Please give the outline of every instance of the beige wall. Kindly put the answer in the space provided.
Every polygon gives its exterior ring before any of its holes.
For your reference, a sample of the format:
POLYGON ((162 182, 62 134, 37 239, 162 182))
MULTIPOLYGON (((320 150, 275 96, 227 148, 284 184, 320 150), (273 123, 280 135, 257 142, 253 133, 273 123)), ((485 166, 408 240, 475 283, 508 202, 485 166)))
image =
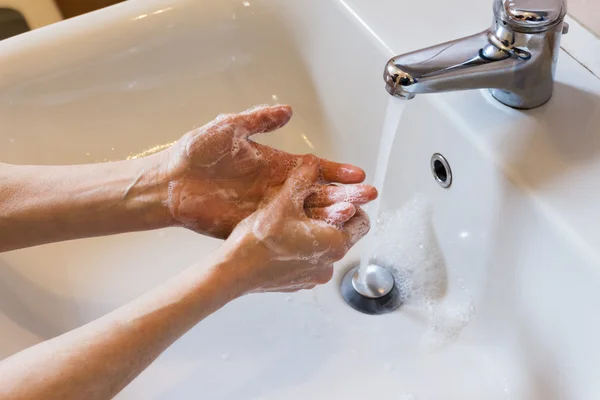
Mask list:
MULTIPOLYGON (((598 35, 600 35, 600 0, 568 0, 569 11, 571 15, 580 22, 589 28, 598 35)), ((120 2, 125 0, 55 0, 65 18, 67 18, 78 15, 120 2)))
POLYGON ((65 18, 68 18, 92 11, 111 5, 112 5, 120 2, 124 0, 55 0, 62 13, 65 18))
POLYGON ((589 28, 598 35, 600 35, 600 0, 568 0, 569 13, 577 20, 589 28))

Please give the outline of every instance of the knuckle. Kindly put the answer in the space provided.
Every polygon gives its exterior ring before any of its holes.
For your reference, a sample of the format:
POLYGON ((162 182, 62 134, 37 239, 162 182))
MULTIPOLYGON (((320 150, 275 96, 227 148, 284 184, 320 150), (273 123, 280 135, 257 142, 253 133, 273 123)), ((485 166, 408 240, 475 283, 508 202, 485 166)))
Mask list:
POLYGON ((303 155, 304 161, 305 162, 311 164, 311 163, 315 163, 319 160, 318 159, 314 154, 308 154, 304 156, 303 155))
POLYGON ((332 277, 333 279, 334 270, 332 265, 330 265, 324 269, 319 276, 318 280, 320 284, 325 284, 331 281, 332 277))
POLYGON ((331 256, 334 261, 339 261, 343 259, 347 253, 346 248, 337 248, 332 252, 331 256))

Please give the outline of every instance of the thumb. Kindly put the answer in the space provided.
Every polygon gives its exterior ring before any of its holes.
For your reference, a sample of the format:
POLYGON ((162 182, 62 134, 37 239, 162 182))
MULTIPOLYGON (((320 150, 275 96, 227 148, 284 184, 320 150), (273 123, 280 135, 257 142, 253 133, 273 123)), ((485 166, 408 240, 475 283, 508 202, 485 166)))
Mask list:
POLYGON ((353 246, 360 240, 369 232, 370 228, 370 221, 368 216, 366 212, 357 206, 355 215, 347 222, 344 225, 342 230, 346 235, 350 242, 350 245, 353 246))
POLYGON ((281 128, 289 122, 293 114, 291 106, 285 105, 269 106, 263 105, 254 107, 236 115, 231 116, 233 125, 240 138, 242 137, 247 138, 255 134, 271 132, 281 128))
POLYGON ((280 192, 280 196, 284 196, 286 201, 291 201, 295 207, 303 211, 306 198, 312 193, 313 189, 319 178, 320 174, 320 168, 318 160, 315 156, 311 155, 303 157, 302 164, 292 171, 289 175, 280 192))

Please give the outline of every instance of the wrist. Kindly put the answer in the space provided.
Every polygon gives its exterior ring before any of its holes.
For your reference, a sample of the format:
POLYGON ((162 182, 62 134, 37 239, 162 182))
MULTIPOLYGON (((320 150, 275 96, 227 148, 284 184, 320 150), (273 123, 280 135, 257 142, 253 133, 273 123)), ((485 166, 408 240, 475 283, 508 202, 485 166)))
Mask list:
POLYGON ((245 265, 245 261, 218 249, 213 253, 200 263, 193 266, 184 273, 189 281, 194 282, 197 291, 201 292, 205 292, 206 288, 210 287, 213 294, 212 297, 218 303, 223 305, 242 297, 249 292, 240 276, 239 269, 245 265))
POLYGON ((213 257, 215 268, 213 268, 215 274, 219 275, 221 281, 234 299, 255 291, 257 288, 257 279, 260 275, 256 272, 268 261, 267 256, 267 250, 261 242, 257 241, 253 235, 246 235, 245 237, 234 240, 229 239, 213 253, 213 257))
POLYGON ((170 178, 168 172, 168 161, 166 153, 162 152, 146 157, 129 161, 131 168, 131 184, 124 190, 123 199, 127 208, 133 213, 140 215, 145 229, 159 229, 174 226, 175 222, 171 215, 167 204, 170 178))

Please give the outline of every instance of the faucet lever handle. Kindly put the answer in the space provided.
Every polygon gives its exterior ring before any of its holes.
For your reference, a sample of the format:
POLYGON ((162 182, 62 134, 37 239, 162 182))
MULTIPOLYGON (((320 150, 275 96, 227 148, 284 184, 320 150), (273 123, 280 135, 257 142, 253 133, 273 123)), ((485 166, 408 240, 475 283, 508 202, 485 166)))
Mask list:
POLYGON ((567 9, 565 0, 495 0, 494 6, 494 10, 497 17, 517 31, 528 32, 540 32, 548 29, 563 20, 567 9))

